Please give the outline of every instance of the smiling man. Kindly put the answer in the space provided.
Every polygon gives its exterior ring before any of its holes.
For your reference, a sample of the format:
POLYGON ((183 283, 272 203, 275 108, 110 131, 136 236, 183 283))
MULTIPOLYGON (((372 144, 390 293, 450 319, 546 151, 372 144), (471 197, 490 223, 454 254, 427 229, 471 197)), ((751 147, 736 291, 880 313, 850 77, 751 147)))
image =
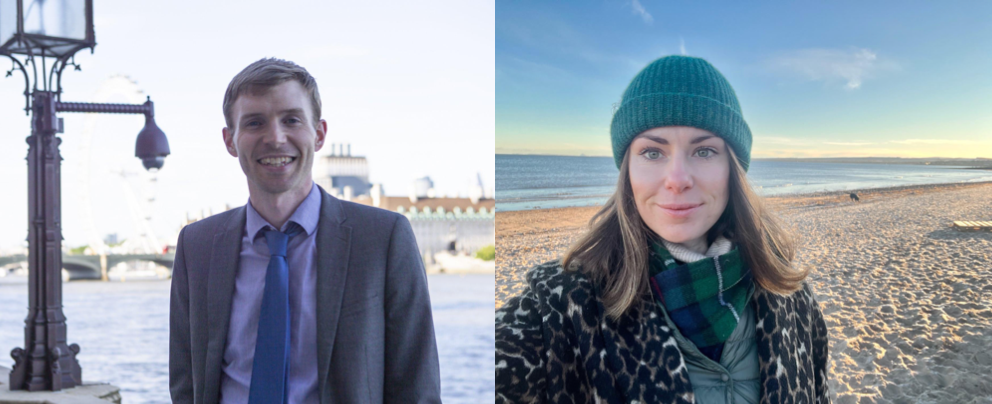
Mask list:
POLYGON ((230 83, 222 103, 227 126, 222 132, 227 151, 238 160, 246 177, 250 196, 247 204, 184 227, 179 236, 173 273, 170 323, 170 386, 173 403, 223 403, 440 402, 439 369, 426 276, 410 224, 403 215, 336 199, 314 184, 311 173, 314 155, 324 144, 327 124, 321 117, 321 103, 315 80, 304 68, 282 59, 262 59, 246 67, 230 83))

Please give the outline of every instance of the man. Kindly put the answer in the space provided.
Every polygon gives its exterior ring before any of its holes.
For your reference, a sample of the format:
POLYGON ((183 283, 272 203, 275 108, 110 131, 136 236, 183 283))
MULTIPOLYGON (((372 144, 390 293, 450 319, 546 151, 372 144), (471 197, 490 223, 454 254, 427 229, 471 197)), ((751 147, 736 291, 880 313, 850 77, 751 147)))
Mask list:
POLYGON ((317 403, 440 402, 439 369, 425 272, 410 224, 403 215, 336 199, 314 184, 311 173, 314 156, 324 143, 328 123, 321 119, 321 103, 315 81, 306 70, 290 61, 264 58, 246 67, 229 83, 223 106, 227 126, 222 132, 228 153, 237 158, 246 176, 250 195, 248 204, 186 226, 179 235, 173 273, 170 324, 170 389, 174 403, 317 403))

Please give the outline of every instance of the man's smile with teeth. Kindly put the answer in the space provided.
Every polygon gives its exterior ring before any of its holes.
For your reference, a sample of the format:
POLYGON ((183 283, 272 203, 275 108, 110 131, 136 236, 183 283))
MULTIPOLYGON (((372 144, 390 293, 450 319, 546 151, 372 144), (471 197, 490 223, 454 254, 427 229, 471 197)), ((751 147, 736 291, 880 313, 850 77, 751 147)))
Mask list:
POLYGON ((272 166, 282 166, 292 162, 297 158, 293 157, 270 157, 268 158, 264 158, 257 160, 260 164, 272 166))

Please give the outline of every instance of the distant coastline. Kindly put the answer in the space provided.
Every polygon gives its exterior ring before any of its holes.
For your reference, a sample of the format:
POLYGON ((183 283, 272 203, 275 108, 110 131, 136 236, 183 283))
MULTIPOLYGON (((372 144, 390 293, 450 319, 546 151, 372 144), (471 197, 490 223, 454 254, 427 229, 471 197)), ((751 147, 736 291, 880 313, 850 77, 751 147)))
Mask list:
MULTIPOLYGON (((967 158, 923 157, 762 157, 750 159, 753 161, 779 161, 805 163, 827 163, 850 164, 910 164, 942 166, 967 167, 971 168, 992 169, 992 158, 985 157, 967 158)), ((529 153, 496 153, 497 156, 569 157, 612 158, 614 156, 596 156, 561 154, 529 153)))
MULTIPOLYGON (((964 167, 974 169, 992 169, 992 158, 942 158, 938 157, 924 158, 878 157, 834 157, 812 158, 753 158, 752 161, 798 162, 817 163, 860 164, 898 164, 964 167)), ((612 156, 562 155, 537 153, 533 154, 525 153, 496 153, 496 156, 524 156, 565 157, 606 158, 612 158, 612 156)))
POLYGON ((837 163, 860 164, 897 164, 920 165, 949 166, 985 169, 992 169, 992 158, 911 158, 889 157, 847 157, 841 158, 756 158, 751 160, 761 161, 799 162, 818 163, 837 163))

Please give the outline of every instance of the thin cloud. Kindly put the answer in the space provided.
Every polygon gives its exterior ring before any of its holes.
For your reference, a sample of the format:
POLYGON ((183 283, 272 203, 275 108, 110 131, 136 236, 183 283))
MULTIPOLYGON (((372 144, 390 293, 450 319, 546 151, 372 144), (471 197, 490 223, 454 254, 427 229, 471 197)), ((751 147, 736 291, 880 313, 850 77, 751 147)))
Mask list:
POLYGON ((755 143, 775 144, 782 145, 807 145, 811 142, 786 137, 766 136, 754 137, 755 143))
POLYGON ((823 143, 828 145, 849 146, 859 146, 872 145, 876 143, 853 142, 823 142, 823 143))
POLYGON ((687 55, 686 46, 685 48, 685 43, 684 39, 681 36, 679 37, 680 41, 680 54, 683 55, 687 55))
POLYGON ((811 81, 821 81, 829 84, 833 83, 842 82, 844 87, 849 90, 855 90, 860 88, 865 80, 882 71, 898 69, 898 65, 894 62, 879 57, 876 52, 866 48, 836 49, 822 49, 816 48, 799 50, 780 55, 769 60, 769 65, 774 69, 797 74, 811 81))
POLYGON ((630 4, 635 14, 640 16, 646 24, 652 24, 654 20, 652 14, 648 13, 639 0, 632 0, 630 4))
POLYGON ((752 158, 834 158, 857 157, 908 157, 904 151, 881 148, 869 148, 865 149, 857 149, 840 152, 831 150, 790 149, 777 149, 756 151, 752 153, 752 158))
POLYGON ((972 145, 988 143, 990 142, 983 142, 968 140, 944 139, 909 139, 903 140, 891 141, 891 143, 911 145, 915 144, 938 145, 972 145))

